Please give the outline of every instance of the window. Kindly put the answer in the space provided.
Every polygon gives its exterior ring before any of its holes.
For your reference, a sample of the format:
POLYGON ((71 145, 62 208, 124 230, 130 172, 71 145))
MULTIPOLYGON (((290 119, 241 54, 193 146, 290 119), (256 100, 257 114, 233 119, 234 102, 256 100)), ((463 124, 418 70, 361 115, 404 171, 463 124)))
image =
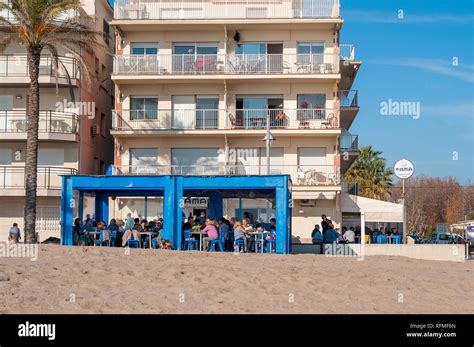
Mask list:
POLYGON ((101 113, 100 126, 101 135, 102 137, 106 137, 107 131, 107 126, 106 121, 107 123, 106 115, 103 113, 101 113))
POLYGON ((129 171, 132 173, 151 173, 156 170, 158 150, 157 148, 130 148, 130 157, 129 161, 130 167, 129 171))
POLYGON ((322 147, 299 147, 298 150, 298 163, 300 168, 304 170, 313 169, 317 169, 322 166, 326 166, 327 164, 326 152, 326 148, 322 147))
POLYGON ((103 37, 108 46, 109 42, 110 36, 110 27, 108 22, 104 19, 103 20, 103 37))
MULTIPOLYGON (((283 110, 283 96, 268 96, 263 95, 259 96, 236 96, 236 119, 237 125, 247 128, 257 128, 265 126, 268 113, 268 110, 283 110)), ((272 119, 272 126, 277 125, 278 122, 275 122, 275 117, 278 111, 270 112, 272 119)))
POLYGON ((297 60, 298 64, 309 65, 318 65, 324 63, 324 43, 312 42, 300 42, 297 46, 297 55, 298 53, 297 60))
POLYGON ((173 45, 173 71, 180 73, 193 73, 212 72, 217 71, 217 61, 218 45, 215 43, 192 43, 188 44, 180 43, 173 45))
POLYGON ((172 156, 173 174, 191 175, 194 174, 215 174, 219 173, 218 163, 218 158, 219 152, 218 148, 173 148, 171 151, 172 156))
POLYGON ((297 114, 298 120, 302 120, 306 121, 313 120, 321 120, 326 118, 325 110, 326 98, 326 94, 307 94, 303 95, 297 95, 297 114))
POLYGON ((158 117, 158 98, 154 97, 130 97, 130 120, 156 120, 158 117))
POLYGON ((135 55, 157 55, 159 50, 159 48, 158 43, 132 43, 132 54, 135 55))

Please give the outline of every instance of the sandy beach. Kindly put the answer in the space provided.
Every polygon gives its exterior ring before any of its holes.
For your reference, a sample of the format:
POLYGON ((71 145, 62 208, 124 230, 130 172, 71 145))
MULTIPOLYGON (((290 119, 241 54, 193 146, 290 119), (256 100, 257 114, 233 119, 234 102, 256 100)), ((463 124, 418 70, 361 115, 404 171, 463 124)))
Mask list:
POLYGON ((474 262, 457 263, 416 260, 401 257, 373 256, 360 261, 354 258, 339 258, 308 254, 296 255, 270 255, 185 252, 133 249, 128 256, 122 248, 78 247, 70 248, 53 245, 40 245, 37 262, 24 258, 1 258, 0 263, 0 313, 330 313, 474 313, 474 262))

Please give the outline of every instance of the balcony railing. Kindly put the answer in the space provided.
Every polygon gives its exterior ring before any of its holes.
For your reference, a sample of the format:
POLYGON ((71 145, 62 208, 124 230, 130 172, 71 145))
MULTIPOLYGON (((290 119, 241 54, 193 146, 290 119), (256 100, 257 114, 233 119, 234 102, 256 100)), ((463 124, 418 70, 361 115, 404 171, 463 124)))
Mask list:
POLYGON ((225 0, 183 0, 179 1, 161 0, 115 0, 114 7, 114 19, 169 20, 196 19, 254 19, 273 18, 277 19, 306 18, 335 18, 339 17, 339 0, 225 0))
POLYGON ((323 109, 253 109, 221 110, 217 109, 203 110, 194 109, 176 110, 117 110, 113 112, 112 129, 117 130, 145 130, 204 129, 265 129, 269 120, 271 129, 334 129, 339 127, 338 110, 325 108, 323 109))
MULTIPOLYGON (((38 189, 61 189, 62 185, 62 175, 72 175, 77 174, 77 170, 72 168, 52 167, 38 167, 37 172, 37 185, 38 189)), ((0 166, 0 189, 24 189, 25 185, 25 167, 7 166, 0 166)))
POLYGON ((337 55, 332 53, 322 54, 217 54, 179 55, 175 54, 169 55, 164 54, 152 55, 118 55, 114 57, 114 74, 119 75, 235 75, 249 75, 296 74, 333 74, 339 72, 339 59, 337 55))
POLYGON ((351 61, 355 60, 355 45, 351 44, 341 44, 340 47, 340 60, 343 61, 351 61))
POLYGON ((359 107, 358 102, 358 90, 341 90, 339 93, 340 104, 341 108, 355 108, 359 107))
MULTIPOLYGON (((221 175, 234 176, 267 175, 267 167, 264 165, 257 166, 229 164, 231 165, 218 164, 216 165, 189 165, 185 166, 179 165, 131 166, 115 166, 113 173, 116 175, 170 175, 203 176, 221 175)), ((339 170, 336 166, 322 165, 272 165, 270 168, 270 175, 290 175, 294 185, 314 186, 327 185, 340 185, 340 179, 339 170)))
POLYGON ((358 135, 344 134, 342 134, 340 138, 340 151, 343 152, 357 152, 358 150, 358 135))
MULTIPOLYGON (((69 57, 60 57, 57 69, 51 56, 47 55, 44 55, 40 57, 39 76, 57 76, 61 78, 70 78, 75 79, 79 77, 79 69, 76 59, 69 57)), ((25 55, 0 55, 0 77, 25 77, 29 76, 27 56, 25 55)))
MULTIPOLYGON (((78 116, 74 113, 51 111, 47 110, 45 111, 40 111, 39 116, 39 127, 38 131, 41 133, 78 134, 78 116)), ((0 133, 21 133, 27 131, 27 126, 26 111, 14 110, 0 110, 0 133)))
MULTIPOLYGON (((80 13, 76 10, 70 10, 66 11, 59 14, 51 21, 60 23, 65 21, 66 20, 70 21, 72 19, 78 18, 79 14, 80 13)), ((18 21, 15 15, 9 11, 2 9, 0 9, 0 17, 2 17, 12 23, 16 23, 18 21)), ((11 5, 11 1, 9 0, 0 0, 0 3, 3 3, 11 5)))

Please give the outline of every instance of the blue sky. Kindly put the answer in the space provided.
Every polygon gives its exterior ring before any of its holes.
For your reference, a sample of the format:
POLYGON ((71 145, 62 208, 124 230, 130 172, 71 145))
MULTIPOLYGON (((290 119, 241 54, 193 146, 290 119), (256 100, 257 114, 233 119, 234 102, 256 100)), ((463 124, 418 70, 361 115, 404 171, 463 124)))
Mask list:
POLYGON ((474 182, 474 0, 383 0, 341 0, 342 16, 345 22, 341 34, 341 43, 351 43, 356 45, 356 57, 363 62, 353 88, 359 90, 360 111, 350 130, 353 134, 359 134, 359 144, 372 145, 375 149, 383 151, 389 165, 393 165, 398 159, 405 158, 414 162, 415 173, 441 177, 453 176, 463 183, 474 182), (420 102, 421 114, 419 120, 409 116, 380 116, 380 103, 390 99, 397 101, 420 102), (398 19, 399 10, 403 11, 403 19, 398 19), (457 57, 458 66, 452 65, 457 57))

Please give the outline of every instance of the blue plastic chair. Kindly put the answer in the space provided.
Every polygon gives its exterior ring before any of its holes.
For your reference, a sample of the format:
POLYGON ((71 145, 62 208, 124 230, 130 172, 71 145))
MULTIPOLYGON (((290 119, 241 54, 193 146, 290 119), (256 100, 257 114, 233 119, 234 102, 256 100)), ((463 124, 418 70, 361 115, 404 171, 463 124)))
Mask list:
POLYGON ((219 233, 219 238, 216 240, 212 240, 210 241, 210 245, 209 247, 210 251, 216 251, 216 246, 218 246, 220 252, 223 252, 224 250, 224 245, 223 232, 219 233))
POLYGON ((379 235, 377 238, 377 243, 380 244, 387 244, 388 242, 387 236, 383 235, 379 235))
POLYGON ((399 235, 394 235, 396 236, 392 236, 392 244, 400 244, 401 242, 401 236, 399 235))
POLYGON ((117 231, 116 230, 112 230, 111 233, 110 247, 114 247, 116 242, 117 231))
POLYGON ((139 240, 134 239, 132 234, 132 238, 128 240, 127 241, 126 246, 130 248, 140 248, 140 245, 139 240))
POLYGON ((186 250, 197 250, 198 248, 198 240, 191 238, 191 234, 190 230, 184 230, 183 249, 186 250))
POLYGON ((97 240, 95 244, 97 245, 95 246, 104 246, 104 243, 108 243, 107 247, 108 246, 112 245, 111 244, 111 240, 103 241, 103 230, 101 230, 99 236, 99 240, 97 240))
POLYGON ((274 251, 276 254, 276 240, 267 240, 265 241, 264 252, 267 253, 272 253, 274 251))
POLYGON ((239 248, 239 253, 240 251, 245 252, 245 243, 243 239, 237 239, 239 240, 234 240, 234 250, 237 245, 239 248))
POLYGON ((377 244, 377 236, 374 235, 372 238, 372 242, 373 244, 377 244))

